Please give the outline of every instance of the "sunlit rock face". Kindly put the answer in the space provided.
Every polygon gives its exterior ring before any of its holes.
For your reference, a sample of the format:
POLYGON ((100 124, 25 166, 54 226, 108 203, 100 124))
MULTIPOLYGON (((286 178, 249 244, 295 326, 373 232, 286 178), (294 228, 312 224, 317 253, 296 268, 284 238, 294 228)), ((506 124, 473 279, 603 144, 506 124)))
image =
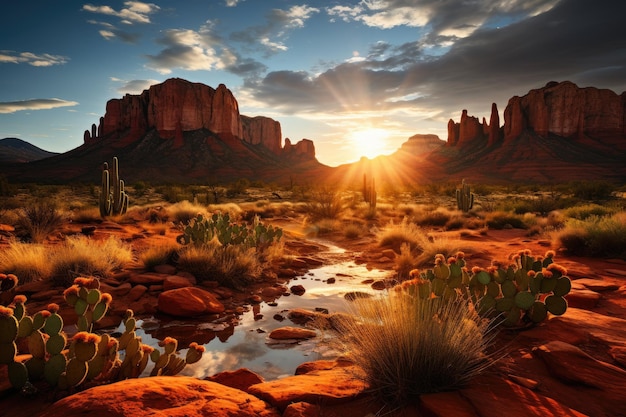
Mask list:
POLYGON ((602 137, 626 134, 626 106, 626 92, 619 95, 609 89, 599 89, 592 87, 580 88, 573 83, 567 81, 559 83, 551 82, 541 89, 532 90, 526 95, 522 97, 516 96, 510 99, 504 114, 504 140, 509 141, 515 139, 525 130, 530 130, 543 137, 550 134, 566 137, 581 138, 586 137, 602 137))
POLYGON ((300 159, 304 158, 315 159, 315 149, 310 140, 292 145, 290 141, 284 150, 282 146, 282 135, 280 123, 270 118, 261 116, 251 117, 240 114, 237 100, 225 85, 221 84, 215 89, 209 86, 176 78, 152 86, 138 95, 127 95, 120 99, 112 99, 107 102, 105 114, 98 127, 92 126, 91 131, 85 131, 84 140, 85 144, 92 144, 101 139, 119 141, 127 144, 138 140, 154 129, 162 139, 174 139, 176 149, 183 145, 183 133, 203 129, 214 133, 223 140, 235 147, 241 142, 262 146, 276 155, 283 156, 295 155, 300 159))

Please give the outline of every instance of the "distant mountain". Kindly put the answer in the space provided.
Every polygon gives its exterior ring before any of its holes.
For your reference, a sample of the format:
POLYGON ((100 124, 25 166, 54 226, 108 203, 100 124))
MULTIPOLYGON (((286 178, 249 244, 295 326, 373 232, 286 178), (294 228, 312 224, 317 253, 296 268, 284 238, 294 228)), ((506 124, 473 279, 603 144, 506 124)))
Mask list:
POLYGON ((280 123, 267 117, 248 117, 239 113, 237 101, 224 84, 214 88, 180 79, 170 79, 139 94, 108 101, 105 115, 84 134, 84 144, 69 152, 29 162, 0 164, 0 173, 8 176, 11 181, 46 182, 64 183, 72 181, 99 182, 102 163, 116 156, 120 159, 120 175, 128 182, 142 180, 154 183, 227 183, 241 178, 286 184, 348 183, 353 185, 362 183, 364 175, 375 179, 377 183, 395 185, 467 180, 475 182, 496 183, 524 182, 553 183, 575 180, 604 180, 626 182, 626 92, 619 95, 610 90, 591 87, 581 88, 570 82, 552 82, 521 97, 516 96, 510 99, 503 113, 504 123, 500 124, 500 115, 494 102, 489 121, 470 116, 463 109, 460 122, 449 120, 447 141, 432 135, 413 135, 393 154, 331 168, 316 161, 314 142, 305 138, 294 144, 287 137, 282 144, 280 123))
POLYGON ((17 138, 7 138, 3 139, 0 139, 0 163, 18 163, 29 162, 39 160, 53 156, 58 154, 52 152, 46 151, 27 142, 17 138))
POLYGON ((267 117, 248 117, 239 113, 238 104, 231 91, 222 84, 216 89, 199 83, 194 83, 181 79, 170 79, 152 86, 138 95, 127 95, 120 99, 112 99, 107 102, 105 115, 100 118, 100 122, 84 132, 84 143, 76 149, 44 160, 32 162, 27 167, 16 164, 0 167, 0 172, 5 171, 10 180, 60 183, 72 181, 99 182, 102 163, 118 156, 120 163, 120 176, 130 183, 140 180, 156 183, 199 183, 216 182, 224 184, 241 178, 266 181, 287 182, 297 179, 311 181, 329 168, 316 161, 314 143, 306 138, 292 144, 291 139, 282 140, 280 123, 267 117))

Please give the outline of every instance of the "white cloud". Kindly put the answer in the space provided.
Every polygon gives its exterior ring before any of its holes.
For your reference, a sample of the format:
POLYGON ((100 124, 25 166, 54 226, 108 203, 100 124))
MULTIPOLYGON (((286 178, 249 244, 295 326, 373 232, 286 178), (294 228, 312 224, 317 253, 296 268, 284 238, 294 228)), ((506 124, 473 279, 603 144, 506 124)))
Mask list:
POLYGON ((149 15, 150 15, 160 10, 160 7, 152 3, 146 3, 135 1, 126 1, 123 8, 118 11, 107 5, 98 6, 90 4, 83 5, 82 10, 93 13, 108 15, 120 18, 122 23, 128 24, 141 23, 151 23, 149 15))
POLYGON ((0 63, 11 63, 18 64, 25 63, 32 66, 45 67, 64 64, 68 62, 69 58, 60 55, 44 54, 40 54, 40 55, 29 52, 24 52, 18 53, 14 51, 0 51, 0 63))
POLYGON ((10 102, 0 102, 0 113, 12 113, 25 110, 44 110, 70 106, 75 106, 79 104, 78 102, 64 100, 56 98, 49 99, 35 99, 10 102))

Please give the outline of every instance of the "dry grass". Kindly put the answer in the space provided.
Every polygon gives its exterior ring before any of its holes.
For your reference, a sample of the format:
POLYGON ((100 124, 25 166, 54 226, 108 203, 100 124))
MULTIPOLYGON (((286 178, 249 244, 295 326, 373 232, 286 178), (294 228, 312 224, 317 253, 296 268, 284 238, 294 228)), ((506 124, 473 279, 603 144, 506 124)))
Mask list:
POLYGON ((261 266, 254 248, 248 249, 233 245, 224 246, 211 242, 203 245, 189 245, 182 248, 179 252, 178 267, 182 270, 190 273, 199 281, 216 281, 221 285, 237 289, 243 288, 256 280, 261 271, 261 266))
POLYGON ((81 275, 101 277, 105 277, 126 264, 132 261, 132 251, 130 245, 113 236, 101 241, 84 236, 67 237, 64 243, 51 249, 52 276, 56 284, 62 286, 69 286, 73 281, 74 277, 81 275))
POLYGON ((421 394, 456 389, 465 385, 491 363, 485 352, 493 337, 489 323, 483 320, 463 301, 447 302, 440 298, 422 300, 405 292, 394 292, 387 296, 355 300, 354 311, 358 319, 341 321, 341 341, 347 355, 365 371, 366 379, 374 393, 383 401, 392 407, 398 407, 416 401, 421 394))
POLYGON ((418 226, 414 223, 411 222, 405 217, 400 224, 395 224, 391 222, 383 229, 377 233, 377 240, 380 246, 385 247, 390 247, 399 254, 402 243, 407 243, 412 251, 419 250, 427 244, 428 238, 425 232, 418 226))
POLYGON ((204 216, 208 216, 208 211, 206 207, 201 205, 192 203, 187 200, 184 200, 167 206, 166 211, 170 219, 175 223, 187 224, 191 219, 196 217, 198 214, 202 214, 204 216))
POLYGON ((180 245, 174 242, 164 242, 157 245, 151 246, 139 254, 138 259, 144 265, 147 270, 153 270, 157 266, 172 263, 177 255, 178 250, 180 249, 180 245))
POLYGON ((50 235, 63 224, 65 218, 57 208, 56 204, 51 200, 39 200, 33 204, 25 207, 20 210, 15 228, 19 235, 24 237, 35 243, 41 243, 50 235))
POLYGON ((4 273, 11 273, 17 276, 21 284, 48 278, 52 275, 53 267, 48 255, 48 249, 44 246, 40 244, 31 244, 16 242, 12 242, 9 247, 0 251, 0 270, 4 273))
POLYGON ((72 210, 72 214, 71 217, 73 222, 80 223, 96 223, 102 220, 99 209, 100 208, 91 206, 92 207, 85 206, 72 210))

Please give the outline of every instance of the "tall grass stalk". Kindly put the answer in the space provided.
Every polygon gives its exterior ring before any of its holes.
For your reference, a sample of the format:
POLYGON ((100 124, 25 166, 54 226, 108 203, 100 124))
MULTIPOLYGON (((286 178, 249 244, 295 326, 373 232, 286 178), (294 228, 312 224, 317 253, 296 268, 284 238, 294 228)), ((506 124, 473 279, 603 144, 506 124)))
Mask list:
POLYGON ((11 273, 17 276, 21 284, 48 278, 52 273, 53 267, 48 256, 48 250, 42 244, 31 244, 16 242, 11 242, 8 248, 0 249, 0 270, 4 273, 11 273))
POLYGON ((494 337, 493 328, 463 301, 446 301, 440 298, 422 299, 410 295, 405 291, 394 291, 385 296, 354 300, 354 310, 357 320, 342 321, 341 340, 348 356, 365 371, 365 378, 374 394, 387 404, 398 406, 413 402, 422 394, 456 389, 466 385, 474 377, 485 370, 493 362, 485 352, 494 337))

